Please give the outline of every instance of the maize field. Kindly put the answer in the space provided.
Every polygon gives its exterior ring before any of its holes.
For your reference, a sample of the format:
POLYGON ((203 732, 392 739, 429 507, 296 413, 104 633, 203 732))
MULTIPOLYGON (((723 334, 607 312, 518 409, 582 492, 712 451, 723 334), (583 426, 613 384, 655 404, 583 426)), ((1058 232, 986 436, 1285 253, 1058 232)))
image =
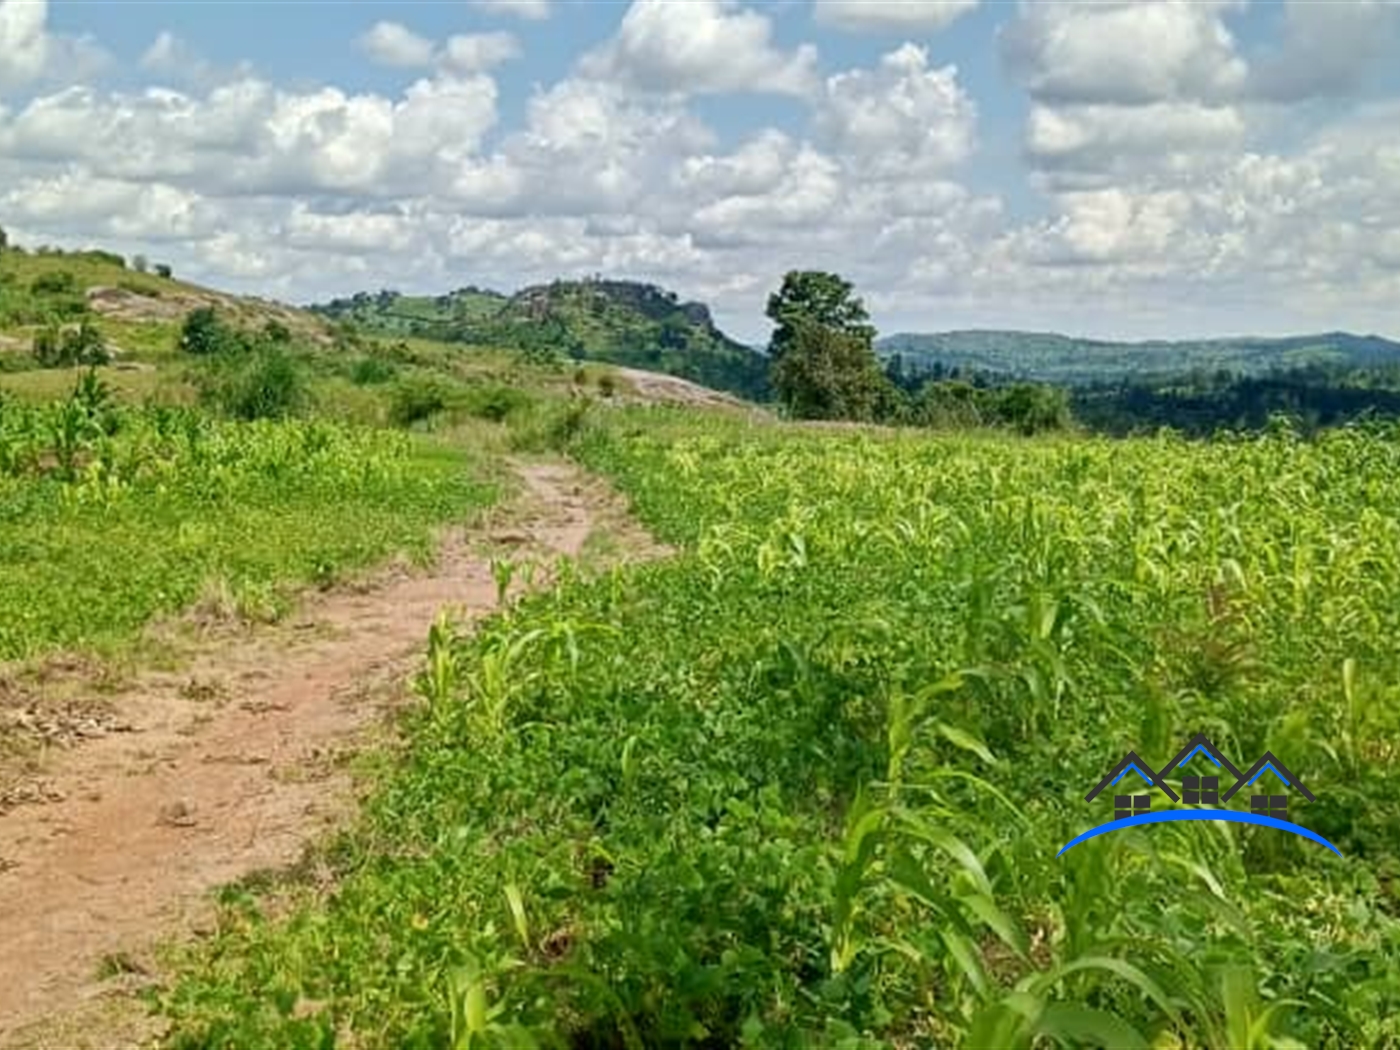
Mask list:
POLYGON ((257 886, 229 891, 220 932, 182 958, 182 977, 159 998, 177 1047, 841 1048, 1000 1047, 1382 1048, 1400 1045, 1400 907, 1392 879, 1400 836, 1400 782, 1394 769, 1400 685, 1400 430, 1348 428, 1306 443, 1285 430, 1200 444, 1164 437, 1125 441, 910 435, 680 421, 637 410, 583 433, 574 453, 628 493, 640 518, 679 555, 595 578, 567 573, 552 590, 520 598, 472 632, 435 627, 405 755, 383 773, 359 823, 326 849, 334 889, 292 879, 269 914, 257 886), (1271 748, 1318 796, 1296 815, 1342 853, 1276 830, 1222 822, 1161 824, 1104 835, 1057 856, 1064 843, 1104 817, 1083 796, 1129 748, 1158 762, 1196 732, 1246 760, 1271 748))

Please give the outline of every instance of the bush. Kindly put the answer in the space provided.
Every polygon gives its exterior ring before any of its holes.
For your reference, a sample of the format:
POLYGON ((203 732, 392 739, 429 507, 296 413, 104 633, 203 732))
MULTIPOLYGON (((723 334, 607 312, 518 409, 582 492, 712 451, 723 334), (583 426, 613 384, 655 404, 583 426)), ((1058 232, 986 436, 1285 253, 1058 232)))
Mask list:
POLYGON ((111 356, 101 332, 85 320, 75 329, 63 330, 56 324, 50 323, 34 336, 32 352, 39 365, 44 368, 70 367, 76 365, 94 366, 110 363, 111 356))
POLYGON ((616 391, 616 378, 611 374, 604 374, 599 376, 597 384, 600 394, 605 398, 611 399, 614 395, 616 391))
POLYGON ((78 282, 74 274, 65 270, 58 270, 44 273, 35 277, 30 286, 31 292, 36 295, 55 295, 72 294, 78 291, 78 282))
POLYGON ((499 422, 528 407, 533 403, 530 396, 517 388, 506 386, 494 385, 472 391, 465 399, 465 409, 473 417, 499 422))
POLYGON ((282 419, 299 414, 309 402, 309 387, 304 370, 297 360, 281 347, 264 343, 245 358, 227 358, 221 363, 212 364, 201 382, 201 401, 230 417, 241 420, 282 419))
POLYGON ((360 386, 375 385, 391 381, 398 376, 398 369, 393 362, 376 356, 364 356, 355 361, 350 370, 351 381, 360 386))
POLYGON ((405 427, 427 420, 445 410, 448 403, 448 393, 443 383, 431 378, 415 377, 398 382, 391 395, 389 410, 390 421, 396 426, 405 427))
POLYGON ((182 352, 197 356, 209 356, 238 351, 247 347, 242 335, 223 321, 213 307, 202 307, 190 312, 183 322, 177 348, 182 352))
POLYGON ((168 264, 158 263, 154 265, 154 271, 157 277, 167 279, 172 279, 173 275, 172 269, 168 264))

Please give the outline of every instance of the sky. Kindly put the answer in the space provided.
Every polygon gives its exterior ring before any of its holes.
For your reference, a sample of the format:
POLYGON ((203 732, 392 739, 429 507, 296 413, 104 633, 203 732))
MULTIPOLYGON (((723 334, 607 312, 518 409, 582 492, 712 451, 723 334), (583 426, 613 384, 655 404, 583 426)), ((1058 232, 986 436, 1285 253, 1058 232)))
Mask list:
POLYGON ((1102 338, 1164 338, 1347 330, 1400 337, 1400 0, 442 0, 435 2, 0 0, 0 223, 21 245, 97 246, 173 264, 178 276, 223 289, 303 303, 379 289, 431 295, 470 285, 510 292, 529 284, 594 274, 653 282, 710 305, 720 326, 744 341, 766 342, 765 302, 789 269, 831 269, 852 282, 882 333, 1013 327, 1102 338))

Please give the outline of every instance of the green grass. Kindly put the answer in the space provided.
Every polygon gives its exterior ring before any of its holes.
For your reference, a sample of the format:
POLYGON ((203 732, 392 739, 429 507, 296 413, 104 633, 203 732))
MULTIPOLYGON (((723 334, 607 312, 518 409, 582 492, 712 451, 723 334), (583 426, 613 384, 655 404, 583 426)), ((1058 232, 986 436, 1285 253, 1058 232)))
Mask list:
POLYGON ((329 896, 292 881, 277 920, 264 918, 252 887, 231 890, 219 935, 185 957, 181 979, 161 998, 177 1047, 368 1047, 765 1047, 1092 1046, 1340 1048, 1393 1046, 1400 1037, 1400 927, 1391 883, 1400 819, 1393 747, 1400 707, 1393 642, 1400 628, 1400 434, 1337 431, 1307 445, 1282 432, 1230 443, 938 437, 687 423, 679 413, 630 412, 577 437, 581 459, 617 479, 659 538, 684 546, 678 558, 593 580, 571 577, 466 635, 434 629, 403 764, 386 770, 359 823, 326 851, 340 884, 329 896), (1338 844, 1343 858, 1293 835, 1230 824, 1168 824, 1099 837, 1058 858, 1063 843, 1108 816, 1082 796, 1131 747, 1158 764, 1197 730, 1246 762, 1271 747, 1319 797, 1294 817, 1338 844))
POLYGON ((435 524, 456 520, 491 501, 494 489, 480 481, 479 465, 458 451, 422 438, 317 420, 246 424, 220 422, 186 408, 101 405, 76 399, 36 405, 14 399, 0 405, 0 661, 32 657, 57 648, 98 648, 130 642, 153 617, 179 612, 211 590, 250 610, 276 615, 292 586, 333 581, 339 574, 403 551, 426 556, 435 524))

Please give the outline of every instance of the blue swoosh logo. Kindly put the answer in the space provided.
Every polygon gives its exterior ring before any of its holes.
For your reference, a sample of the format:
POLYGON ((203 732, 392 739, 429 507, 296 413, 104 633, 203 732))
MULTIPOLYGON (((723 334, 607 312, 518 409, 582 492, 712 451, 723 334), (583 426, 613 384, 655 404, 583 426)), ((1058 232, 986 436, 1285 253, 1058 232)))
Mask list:
POLYGON ((1202 810, 1177 810, 1157 811, 1111 821, 1083 832, 1062 847, 1057 857, 1079 843, 1111 831, 1148 824, 1176 821, 1192 821, 1213 820, 1262 825, 1294 833, 1325 846, 1341 858, 1339 850, 1330 842, 1315 832, 1292 822, 1258 814, 1222 809, 1206 809, 1202 810))

